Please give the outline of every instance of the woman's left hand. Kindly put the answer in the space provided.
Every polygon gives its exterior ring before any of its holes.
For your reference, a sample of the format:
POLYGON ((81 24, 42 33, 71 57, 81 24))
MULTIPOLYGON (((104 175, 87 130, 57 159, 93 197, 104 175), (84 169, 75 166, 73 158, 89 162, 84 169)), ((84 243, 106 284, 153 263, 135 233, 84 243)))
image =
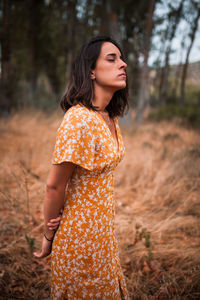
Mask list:
POLYGON ((52 219, 47 223, 48 229, 52 231, 56 231, 58 229, 61 218, 61 216, 57 217, 56 219, 52 219))
POLYGON ((52 219, 47 223, 48 229, 52 231, 56 231, 58 229, 60 222, 63 211, 63 207, 60 211, 59 215, 56 219, 52 219))

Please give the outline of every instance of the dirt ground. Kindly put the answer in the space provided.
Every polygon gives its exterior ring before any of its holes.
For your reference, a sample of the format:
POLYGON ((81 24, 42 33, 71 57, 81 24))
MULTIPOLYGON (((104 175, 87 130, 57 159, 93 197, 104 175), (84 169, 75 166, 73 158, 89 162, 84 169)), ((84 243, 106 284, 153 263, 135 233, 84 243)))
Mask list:
MULTIPOLYGON (((116 226, 122 267, 126 278, 131 299, 137 300, 176 299, 200 299, 200 179, 200 138, 199 131, 183 127, 177 121, 169 122, 164 122, 157 123, 145 122, 140 128, 133 124, 128 128, 121 128, 126 150, 126 155, 115 171, 116 226)), ((58 112, 47 115, 37 111, 24 111, 15 114, 9 119, 0 119, 0 216, 0 299, 50 299, 49 277, 50 273, 50 257, 40 260, 33 257, 32 253, 35 249, 39 249, 43 231, 43 202, 46 179, 50 168, 56 133, 63 116, 58 112)))

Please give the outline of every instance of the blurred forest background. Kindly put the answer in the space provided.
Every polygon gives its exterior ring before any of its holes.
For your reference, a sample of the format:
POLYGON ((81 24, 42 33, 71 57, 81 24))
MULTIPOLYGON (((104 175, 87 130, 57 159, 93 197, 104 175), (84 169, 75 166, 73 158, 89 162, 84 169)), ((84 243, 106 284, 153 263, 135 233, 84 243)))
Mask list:
POLYGON ((130 91, 130 102, 131 108, 125 118, 120 119, 126 126, 120 126, 126 151, 126 155, 115 171, 116 229, 120 253, 120 258, 131 300, 200 300, 200 181, 200 42, 200 0, 194 0, 64 0, 0 0, 0 159, 0 300, 28 299, 37 300, 50 300, 50 256, 40 261, 33 256, 33 251, 40 249, 43 235, 43 203, 46 181, 51 165, 51 161, 57 130, 62 120, 63 114, 58 107, 58 103, 69 81, 72 61, 80 46, 92 36, 103 34, 112 35, 122 46, 126 57, 130 91))
POLYGON ((195 125, 200 123, 200 55, 199 53, 199 62, 189 65, 191 51, 199 30, 200 4, 199 0, 178 0, 174 1, 164 0, 143 0, 139 1, 129 0, 122 1, 116 0, 24 0, 17 1, 13 0, 0 0, 0 46, 1 52, 0 101, 1 111, 6 112, 24 107, 32 106, 43 109, 55 108, 69 81, 72 62, 80 46, 91 37, 97 35, 110 35, 122 45, 128 66, 128 72, 130 91, 130 102, 132 107, 137 109, 135 118, 139 123, 143 119, 145 108, 151 108, 150 117, 157 119, 178 116, 186 119, 195 125), (171 59, 176 50, 178 58, 175 65, 171 59), (179 47, 174 47, 174 43, 179 43, 179 47))

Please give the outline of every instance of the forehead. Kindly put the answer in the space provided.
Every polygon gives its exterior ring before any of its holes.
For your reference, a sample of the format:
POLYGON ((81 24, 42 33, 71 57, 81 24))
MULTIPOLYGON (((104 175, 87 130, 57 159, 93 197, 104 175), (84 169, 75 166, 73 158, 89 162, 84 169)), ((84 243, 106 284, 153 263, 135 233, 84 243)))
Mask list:
POLYGON ((109 54, 114 53, 118 56, 121 56, 121 52, 120 51, 113 43, 109 42, 104 42, 101 47, 101 48, 100 56, 105 56, 109 54))

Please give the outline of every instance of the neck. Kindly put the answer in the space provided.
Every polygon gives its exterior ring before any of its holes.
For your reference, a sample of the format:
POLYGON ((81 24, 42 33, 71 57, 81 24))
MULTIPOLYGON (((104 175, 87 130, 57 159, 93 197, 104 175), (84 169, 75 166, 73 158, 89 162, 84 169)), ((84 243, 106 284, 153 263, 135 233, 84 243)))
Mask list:
POLYGON ((112 89, 103 87, 96 84, 94 84, 94 97, 92 103, 93 105, 98 107, 98 110, 103 111, 104 111, 107 106, 110 102, 112 98, 114 93, 112 89))

